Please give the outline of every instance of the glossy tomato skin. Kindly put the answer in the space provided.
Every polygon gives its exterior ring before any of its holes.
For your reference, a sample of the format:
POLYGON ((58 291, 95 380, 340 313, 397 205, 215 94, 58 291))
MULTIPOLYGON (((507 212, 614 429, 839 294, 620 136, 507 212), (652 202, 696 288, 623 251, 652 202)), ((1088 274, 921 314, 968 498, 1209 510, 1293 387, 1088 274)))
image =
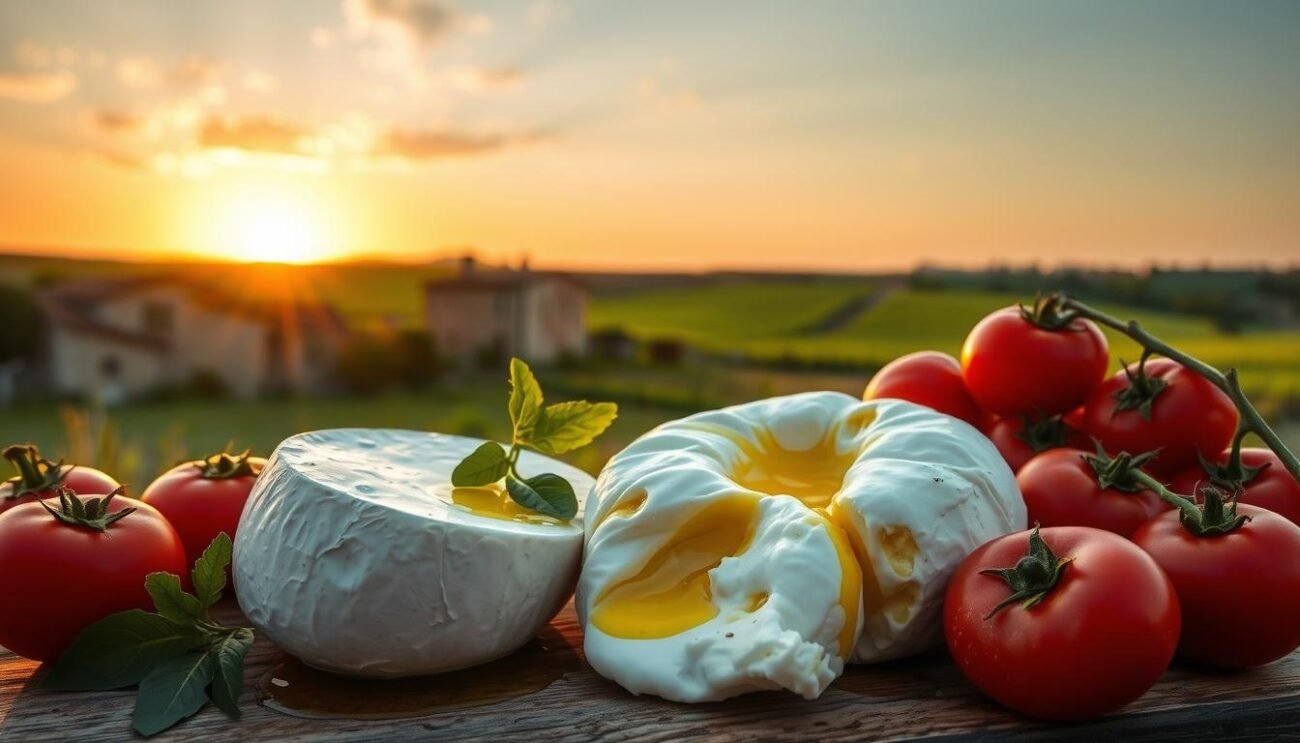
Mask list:
POLYGON ((1078 407, 1104 378, 1109 364, 1108 345, 1105 337, 1091 320, 1077 319, 1058 331, 1043 329, 1026 320, 1018 307, 1008 307, 991 313, 978 323, 966 338, 962 353, 963 376, 970 394, 981 409, 1001 417, 1057 415, 1078 407))
MULTIPOLYGON (((1166 359, 1153 359, 1146 363, 1146 375, 1163 379, 1167 386, 1156 397, 1151 408, 1150 420, 1145 420, 1138 409, 1117 410, 1116 394, 1128 386, 1128 380, 1123 370, 1113 376, 1094 391, 1086 405, 1082 425, 1085 432, 1098 439, 1111 454, 1126 452, 1135 455, 1159 448, 1159 455, 1144 468, 1156 476, 1169 477, 1186 469, 1197 462, 1197 452, 1210 457, 1230 445, 1240 416, 1228 396, 1204 378, 1174 361, 1166 359)), ((1129 372, 1136 373, 1137 365, 1132 365, 1129 372)))
POLYGON ((1061 526, 1083 526, 1106 530, 1126 537, 1155 516, 1171 508, 1152 491, 1146 490, 1131 493, 1111 488, 1102 488, 1095 473, 1085 459, 1091 454, 1081 449, 1059 448, 1042 452, 1030 460, 1017 474, 1017 481, 1027 506, 1029 523, 1037 523, 1044 527, 1061 526))
POLYGON ((112 613, 132 609, 152 610, 153 604, 144 587, 145 576, 158 570, 185 576, 187 565, 180 538, 159 512, 147 505, 118 496, 109 506, 110 513, 134 506, 138 510, 113 523, 103 532, 61 523, 38 503, 21 504, 0 515, 0 594, 0 644, 21 656, 40 661, 56 660, 82 629, 112 613))
MULTIPOLYGON (((90 467, 64 465, 61 469, 61 484, 79 494, 90 496, 106 495, 121 485, 113 478, 101 471, 90 467)), ((57 491, 53 488, 25 494, 16 498, 10 497, 14 489, 11 483, 0 483, 0 514, 20 504, 57 497, 57 491)))
MULTIPOLYGON (((140 498, 161 512, 171 523, 180 536, 190 562, 196 560, 218 535, 224 532, 234 540, 243 509, 256 479, 256 475, 246 475, 224 478, 205 478, 200 467, 201 462, 191 462, 176 466, 151 483, 140 498)), ((265 463, 264 459, 250 457, 249 462, 259 473, 265 463)))
POLYGON ((977 427, 981 426, 984 416, 966 389, 960 365, 957 360, 946 354, 934 351, 923 351, 902 356, 889 363, 872 377, 864 394, 864 400, 887 398, 901 399, 920 404, 965 421, 977 427))
MULTIPOLYGON (((985 428, 985 434, 995 445, 1014 472, 1019 472, 1021 468, 1038 454, 1021 435, 1025 425, 1025 420, 1021 418, 994 418, 985 428)), ((1064 444, 1059 445, 1077 448, 1087 447, 1087 438, 1074 429, 1066 432, 1064 444)))
POLYGON ((1136 700, 1157 681, 1170 662, 1179 638, 1180 612, 1174 588, 1154 560, 1124 538, 1110 532, 1084 527, 1041 528, 1041 535, 1058 557, 1073 558, 1050 593, 1032 609, 1014 603, 986 619, 990 611, 1011 593, 1002 579, 979 571, 1012 567, 1027 551, 1029 532, 1020 532, 995 539, 973 552, 959 567, 949 583, 944 608, 944 630, 950 652, 967 679, 998 703, 1027 715, 1048 720, 1083 720, 1106 714, 1136 700))
MULTIPOLYGON (((1239 502, 1267 509, 1285 517, 1294 523, 1300 524, 1300 483, 1287 471, 1279 458, 1272 451, 1262 448, 1243 448, 1241 452, 1243 465, 1252 468, 1262 468, 1257 475, 1245 484, 1239 502)), ((1175 492, 1186 495, 1194 495, 1199 484, 1209 482, 1207 472, 1198 464, 1185 470, 1172 480, 1171 487, 1175 492)), ((1230 450, 1224 450, 1213 462, 1222 465, 1228 461, 1230 450)))
POLYGON ((1150 554, 1168 575, 1178 594, 1183 612, 1183 630, 1178 655, 1188 660, 1226 669, 1250 668, 1280 659, 1300 646, 1300 526, 1270 511, 1248 505, 1238 505, 1238 513, 1252 519, 1228 534, 1197 538, 1183 528, 1176 512, 1162 514, 1140 528, 1132 537, 1134 543, 1150 554))

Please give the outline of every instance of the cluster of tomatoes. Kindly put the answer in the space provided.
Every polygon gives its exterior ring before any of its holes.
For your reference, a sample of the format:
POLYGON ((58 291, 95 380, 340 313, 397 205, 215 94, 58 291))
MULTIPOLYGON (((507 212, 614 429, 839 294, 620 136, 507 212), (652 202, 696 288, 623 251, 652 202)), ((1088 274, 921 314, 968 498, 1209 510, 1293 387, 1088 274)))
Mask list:
POLYGON ((1247 668, 1280 659, 1300 645, 1300 484, 1270 449, 1245 449, 1232 456, 1240 416, 1231 398, 1202 375, 1170 359, 1145 359, 1108 377, 1110 361, 1106 338, 1093 322, 1066 313, 1052 301, 995 311, 976 325, 965 341, 961 361, 934 351, 903 356, 880 371, 868 386, 866 398, 899 398, 929 406, 981 428, 1016 473, 1033 529, 998 538, 974 551, 953 574, 945 600, 945 632, 953 659, 972 682, 994 700, 1026 714, 1047 719, 1084 719, 1108 713, 1142 696, 1165 671, 1175 656, 1190 664, 1225 669, 1247 668))
POLYGON ((33 445, 15 445, 3 451, 19 474, 0 483, 0 582, 0 645, 22 656, 43 662, 57 659, 82 629, 113 613, 133 609, 151 610, 154 605, 145 588, 145 577, 152 572, 172 572, 188 582, 188 568, 221 531, 233 536, 245 502, 264 461, 255 457, 222 454, 176 466, 151 483, 139 500, 121 497, 123 486, 103 471, 44 459, 33 445))

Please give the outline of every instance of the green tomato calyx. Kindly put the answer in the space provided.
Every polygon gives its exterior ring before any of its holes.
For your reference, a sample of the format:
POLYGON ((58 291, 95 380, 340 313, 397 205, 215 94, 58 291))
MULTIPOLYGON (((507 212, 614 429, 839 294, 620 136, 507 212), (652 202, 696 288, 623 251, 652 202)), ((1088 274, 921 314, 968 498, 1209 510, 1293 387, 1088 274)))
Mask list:
POLYGON ((69 488, 60 487, 57 492, 59 504, 57 510, 44 500, 38 502, 60 522, 70 526, 104 532, 109 527, 137 510, 134 506, 110 513, 109 507, 113 498, 124 493, 126 488, 120 486, 106 496, 83 499, 69 488))
POLYGON ((1025 610, 1036 606, 1055 588, 1073 558, 1061 558, 1056 555, 1041 536, 1039 528, 1036 524, 1029 536, 1029 553, 1021 557, 1012 568, 981 570, 980 574, 1000 577, 1012 592, 996 605, 984 618, 989 619, 1011 604, 1020 603, 1025 610))

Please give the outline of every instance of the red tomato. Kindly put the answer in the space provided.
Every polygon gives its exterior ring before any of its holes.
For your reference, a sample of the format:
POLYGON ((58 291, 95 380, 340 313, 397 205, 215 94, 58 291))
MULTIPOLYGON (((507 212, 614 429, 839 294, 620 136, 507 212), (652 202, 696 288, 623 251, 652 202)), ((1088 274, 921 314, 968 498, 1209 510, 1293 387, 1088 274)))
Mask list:
MULTIPOLYGON (((0 644, 21 656, 45 662, 58 658, 82 629, 111 614, 131 609, 152 610, 153 604, 144 587, 146 575, 159 570, 185 576, 187 564, 180 538, 161 514, 146 504, 121 497, 113 497, 95 523, 74 525, 47 512, 45 502, 23 503, 0 515, 0 625, 0 644), (114 521, 112 516, 135 509, 114 521)), ((102 509, 105 499, 81 498, 84 504, 98 500, 102 509)), ((49 506, 58 512, 67 513, 56 505, 49 506)))
MULTIPOLYGON (((1209 457, 1230 445, 1238 423, 1239 414, 1228 396, 1203 377, 1172 360, 1156 359, 1146 362, 1146 376, 1164 387, 1154 395, 1147 418, 1139 408, 1119 409, 1120 403, 1116 396, 1132 388, 1126 372, 1121 371, 1095 390, 1086 404, 1083 426, 1085 432, 1101 441, 1108 452, 1135 454, 1159 448, 1159 454, 1146 468, 1157 477, 1171 476, 1197 463, 1197 452, 1209 457)), ((1138 365, 1130 365, 1128 373, 1136 375, 1138 365)))
POLYGON ((1020 307, 1009 307, 994 312, 980 321, 966 338, 962 353, 962 369, 967 388, 979 407, 1002 418, 1024 415, 1049 416, 1064 413, 1080 405, 1104 378, 1109 362, 1107 341, 1095 324, 1085 319, 1075 319, 1061 329, 1045 329, 1026 319, 1020 307))
POLYGON ((920 404, 965 421, 977 427, 981 426, 984 416, 968 393, 962 378, 961 367, 957 360, 946 354, 934 351, 922 351, 903 356, 889 363, 873 376, 864 392, 864 399, 896 398, 920 404))
MULTIPOLYGON (((1292 477, 1276 454, 1266 448, 1243 448, 1241 452, 1242 464, 1256 473, 1243 483, 1237 481, 1221 483, 1234 491, 1239 485, 1242 489, 1238 502, 1261 507, 1283 516, 1295 523, 1300 524, 1300 482, 1292 477)), ((1198 484, 1211 482, 1211 476, 1199 463, 1174 477, 1170 488, 1182 495, 1195 495, 1198 484)), ((1227 464, 1231 449, 1223 451, 1215 461, 1217 465, 1227 464)))
POLYGON ((1025 418, 995 418, 985 430, 985 434, 995 445, 1013 471, 1017 472, 1032 458, 1040 452, 1067 446, 1082 448, 1087 447, 1087 438, 1058 417, 1036 420, 1025 418))
POLYGON ((1111 486, 1103 488, 1090 461, 1095 461, 1095 456, 1083 450, 1059 448, 1043 452, 1029 461, 1017 475, 1017 480, 1026 504, 1030 523, 1037 523, 1044 527, 1061 526, 1087 526, 1127 536, 1156 515, 1172 508, 1154 492, 1146 489, 1130 492, 1111 486))
POLYGON ((1140 697, 1166 670, 1179 639, 1180 610, 1173 586, 1154 560, 1127 540, 1113 533, 1085 527, 1041 528, 1041 543, 1051 552, 1034 551, 1042 560, 1025 555, 1034 532, 1024 531, 1000 537, 975 550, 958 568, 949 583, 944 608, 944 628, 948 646, 957 665, 973 684, 997 702, 1027 715, 1050 720, 1082 720, 1106 714, 1140 697), (994 609, 1014 595, 1001 575, 982 572, 1019 567, 1022 575, 1035 575, 1038 587, 1049 586, 1036 604, 1028 605, 1030 597, 994 609), (1050 580, 1059 564, 1059 577, 1053 585, 1050 580))
POLYGON ((1198 538, 1181 525, 1178 512, 1163 513, 1134 532, 1133 542, 1151 555, 1173 582, 1181 603, 1184 621, 1179 656, 1218 667, 1235 669, 1257 666, 1282 658, 1300 646, 1300 527, 1269 510, 1241 504, 1236 512, 1251 519, 1229 533, 1198 538))
POLYGON ((103 472, 92 468, 52 462, 43 458, 34 445, 13 445, 4 449, 4 457, 12 462, 19 474, 0 484, 0 514, 18 504, 55 497, 60 486, 88 495, 106 495, 119 487, 119 483, 103 472))
POLYGON ((239 456, 221 454, 176 466, 151 483, 140 498, 160 511, 173 525, 183 541, 189 561, 194 562, 220 533, 224 532, 234 539, 242 512, 256 478, 265 464, 265 459, 245 455, 239 456))

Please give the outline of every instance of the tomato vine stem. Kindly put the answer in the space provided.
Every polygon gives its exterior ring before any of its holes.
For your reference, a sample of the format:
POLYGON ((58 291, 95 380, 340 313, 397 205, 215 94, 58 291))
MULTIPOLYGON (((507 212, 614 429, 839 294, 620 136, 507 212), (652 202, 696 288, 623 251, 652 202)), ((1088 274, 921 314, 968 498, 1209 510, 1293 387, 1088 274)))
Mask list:
POLYGON ((1240 465, 1240 441, 1246 433, 1255 433, 1279 458, 1287 470, 1296 480, 1300 482, 1300 460, 1284 443, 1241 389, 1236 368, 1230 368, 1226 373, 1175 348, 1147 331, 1135 320, 1124 321, 1060 293, 1053 295, 1058 306, 1074 316, 1088 319, 1122 333, 1138 343, 1146 354, 1155 353, 1170 359, 1195 372, 1209 381, 1228 395, 1240 413, 1240 425, 1228 466, 1240 465))

